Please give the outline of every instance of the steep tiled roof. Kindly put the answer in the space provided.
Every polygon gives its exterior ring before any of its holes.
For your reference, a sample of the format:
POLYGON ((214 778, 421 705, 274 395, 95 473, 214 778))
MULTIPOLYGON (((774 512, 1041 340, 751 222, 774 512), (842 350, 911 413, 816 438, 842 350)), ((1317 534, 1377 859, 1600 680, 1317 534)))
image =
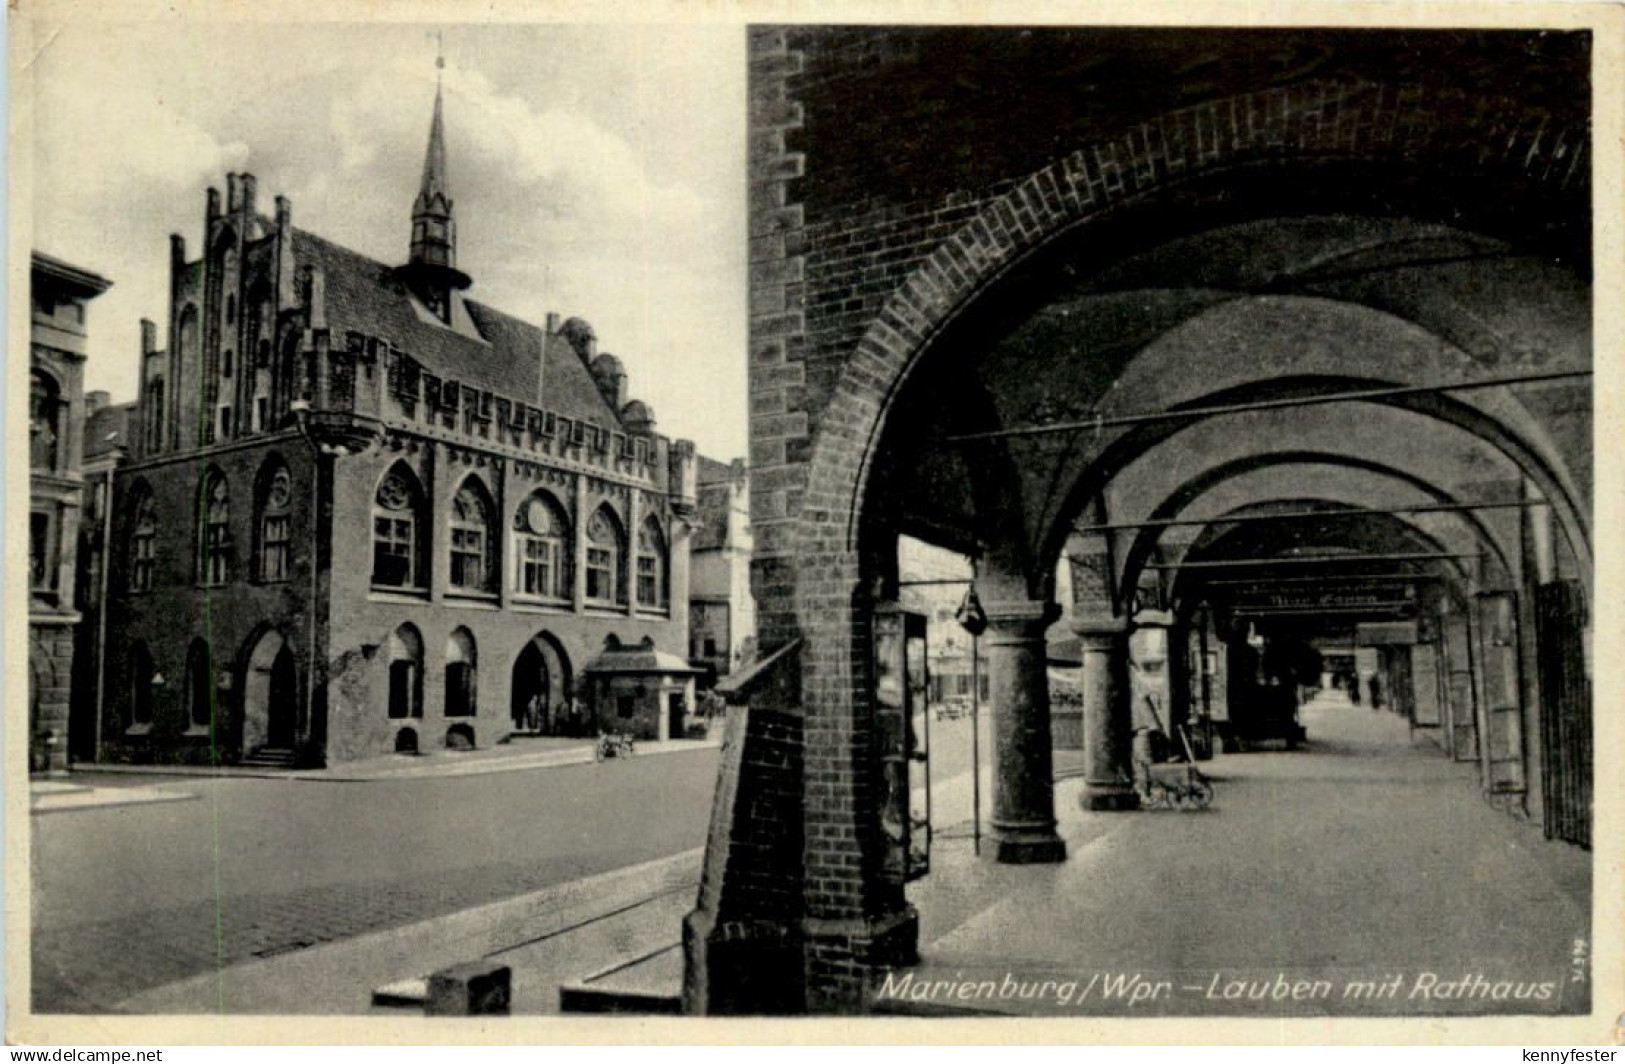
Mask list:
POLYGON ((304 230, 294 230, 296 262, 319 269, 323 274, 328 324, 338 344, 349 329, 386 339, 415 359, 426 372, 538 406, 570 418, 619 429, 619 416, 602 397, 583 360, 561 336, 548 336, 542 329, 472 300, 462 302, 476 329, 486 342, 422 319, 394 269, 304 230))
POLYGON ((128 435, 134 403, 123 403, 105 407, 92 414, 84 421, 83 459, 89 460, 123 446, 128 446, 128 435))
POLYGON ((698 455, 697 482, 701 485, 718 482, 725 482, 729 480, 731 468, 730 464, 710 458, 702 454, 698 455))

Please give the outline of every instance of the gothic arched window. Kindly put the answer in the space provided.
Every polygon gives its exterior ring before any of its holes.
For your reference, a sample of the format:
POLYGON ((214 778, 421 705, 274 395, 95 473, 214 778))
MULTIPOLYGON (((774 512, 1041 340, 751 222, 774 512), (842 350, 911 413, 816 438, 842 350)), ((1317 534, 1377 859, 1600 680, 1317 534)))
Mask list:
POLYGON ((586 598, 591 602, 602 605, 617 605, 626 603, 625 560, 625 537, 618 519, 607 506, 602 506, 593 515, 587 527, 588 545, 587 549, 586 598))
POLYGON ((651 515, 643 524, 638 537, 636 564, 637 605, 662 610, 669 606, 668 553, 664 534, 657 520, 651 515))
POLYGON ((285 580, 289 575, 291 556, 291 514, 292 488, 290 471, 280 458, 272 457, 262 470, 256 502, 258 511, 256 525, 258 539, 257 572, 260 580, 270 582, 285 580))
POLYGON ((376 491, 373 509, 373 564, 372 583, 377 587, 419 589, 426 587, 427 575, 422 564, 422 544, 423 494, 415 476, 403 465, 395 465, 384 475, 376 491))
POLYGON ((416 628, 408 623, 400 626, 392 633, 388 641, 389 683, 387 714, 390 719, 422 718, 422 674, 423 644, 416 628))
POLYGON ((131 645, 129 660, 129 715, 128 724, 133 727, 144 727, 153 723, 154 681, 156 670, 149 649, 144 641, 138 640, 131 645))
POLYGON ((211 470, 202 480, 199 496, 198 579, 203 586, 222 586, 229 580, 231 547, 229 490, 225 477, 218 470, 211 470))
POLYGON ((573 593, 572 537, 570 523, 556 500, 546 491, 537 491, 526 498, 514 515, 514 592, 520 595, 559 600, 569 599, 573 593))
POLYGON ((155 501, 150 491, 143 484, 135 491, 133 509, 134 519, 131 531, 130 546, 131 550, 128 589, 132 592, 146 592, 152 589, 154 581, 157 522, 155 501))
POLYGON ((446 717, 458 717, 475 716, 477 712, 476 692, 477 660, 474 638, 467 628, 459 627, 451 634, 446 647, 445 685, 443 710, 446 717))
POLYGON ((209 643, 202 639, 194 639, 189 647, 185 678, 190 727, 195 730, 205 730, 211 727, 214 716, 214 690, 209 643))
POLYGON ((454 496, 450 518, 450 583, 454 588, 476 591, 495 591, 494 547, 491 520, 494 509, 488 493, 477 479, 470 477, 454 496))

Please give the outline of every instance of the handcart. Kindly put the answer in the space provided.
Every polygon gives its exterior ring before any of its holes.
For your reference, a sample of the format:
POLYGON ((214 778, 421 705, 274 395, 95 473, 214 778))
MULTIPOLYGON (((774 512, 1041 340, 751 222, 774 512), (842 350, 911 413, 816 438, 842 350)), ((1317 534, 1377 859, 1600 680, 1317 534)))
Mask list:
MULTIPOLYGON (((1136 787, 1142 808, 1159 809, 1199 810, 1208 808, 1214 796, 1213 784, 1197 768, 1194 751, 1187 728, 1181 725, 1175 729, 1183 748, 1185 759, 1182 763, 1153 764, 1148 757, 1135 757, 1136 787)), ((1154 701, 1148 697, 1147 704, 1159 727, 1162 723, 1154 701)))

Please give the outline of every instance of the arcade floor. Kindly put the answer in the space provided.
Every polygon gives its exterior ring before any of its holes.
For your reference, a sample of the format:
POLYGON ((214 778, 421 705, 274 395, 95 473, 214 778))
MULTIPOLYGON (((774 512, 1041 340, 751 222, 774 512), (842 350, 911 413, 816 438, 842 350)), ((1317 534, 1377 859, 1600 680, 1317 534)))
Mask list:
POLYGON ((1517 822, 1481 799, 1471 766, 1453 764, 1395 715, 1351 704, 1333 691, 1302 709, 1310 741, 1302 750, 1220 755, 1200 766, 1217 788, 1213 807, 1204 811, 1085 812, 1078 805, 1081 780, 1058 782, 1056 800, 1069 860, 1052 866, 1002 867, 972 856, 967 825, 939 832, 931 874, 909 888, 921 916, 922 963, 884 983, 878 1005, 883 1011, 1011 1013, 1045 1015, 1520 1015, 1582 1012, 1588 1009, 1590 854, 1543 838, 1537 825, 1517 822))

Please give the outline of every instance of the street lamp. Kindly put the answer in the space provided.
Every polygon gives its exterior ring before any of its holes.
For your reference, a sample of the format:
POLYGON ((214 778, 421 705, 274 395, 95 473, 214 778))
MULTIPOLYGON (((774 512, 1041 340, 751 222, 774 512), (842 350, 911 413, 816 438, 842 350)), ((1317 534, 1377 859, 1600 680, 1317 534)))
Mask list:
POLYGON ((311 403, 300 397, 289 402, 289 410, 293 413, 299 433, 310 447, 313 459, 311 485, 309 528, 309 602, 306 615, 307 645, 304 691, 304 717, 306 736, 310 737, 314 722, 314 690, 317 643, 316 633, 318 596, 320 487, 322 448, 310 431, 311 403))

